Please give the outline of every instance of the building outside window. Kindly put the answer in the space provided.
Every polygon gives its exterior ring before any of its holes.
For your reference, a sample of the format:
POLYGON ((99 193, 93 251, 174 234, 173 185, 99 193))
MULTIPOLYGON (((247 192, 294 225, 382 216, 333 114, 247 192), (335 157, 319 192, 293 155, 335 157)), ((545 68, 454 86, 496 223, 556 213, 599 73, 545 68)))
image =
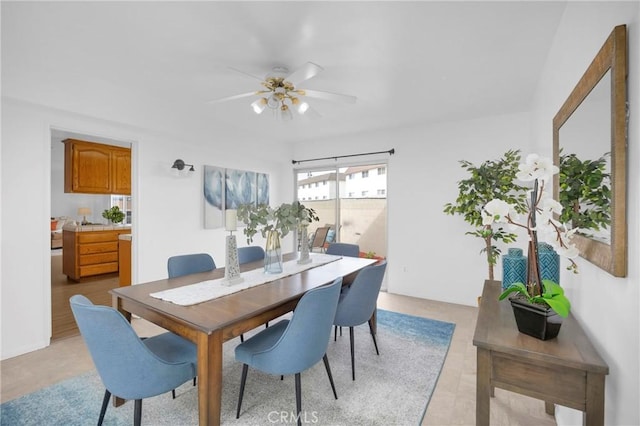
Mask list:
POLYGON ((386 168, 384 167, 379 167, 377 170, 378 175, 382 175, 386 174, 386 168))
POLYGON ((386 190, 384 189, 378 189, 377 191, 377 195, 384 195, 386 194, 386 190))
POLYGON ((121 211, 125 214, 125 218, 122 223, 125 224, 132 224, 132 197, 125 195, 111 195, 111 207, 118 206, 121 211))
POLYGON ((362 178, 367 178, 369 175, 369 171, 367 170, 365 171, 363 171, 361 172, 362 178))

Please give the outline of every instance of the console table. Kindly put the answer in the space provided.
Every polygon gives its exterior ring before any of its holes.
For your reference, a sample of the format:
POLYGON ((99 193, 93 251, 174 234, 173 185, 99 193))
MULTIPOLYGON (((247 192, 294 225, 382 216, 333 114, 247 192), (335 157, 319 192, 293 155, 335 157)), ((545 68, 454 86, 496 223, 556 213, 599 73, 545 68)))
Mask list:
POLYGON ((497 300, 501 290, 501 282, 486 280, 484 286, 473 342, 477 350, 476 425, 490 425, 490 400, 496 387, 545 401, 545 412, 554 415, 554 403, 584 411, 584 422, 587 426, 604 425, 604 392, 605 376, 609 371, 608 366, 599 355, 580 326, 572 315, 564 319, 559 335, 555 339, 543 341, 518 332, 510 302, 497 300))

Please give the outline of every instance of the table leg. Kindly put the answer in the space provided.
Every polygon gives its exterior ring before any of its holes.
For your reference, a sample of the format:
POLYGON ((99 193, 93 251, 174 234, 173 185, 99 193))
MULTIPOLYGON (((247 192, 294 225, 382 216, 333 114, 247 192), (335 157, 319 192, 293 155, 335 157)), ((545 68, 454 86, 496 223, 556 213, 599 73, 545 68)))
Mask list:
POLYGON ((492 389, 490 383, 491 361, 491 356, 490 351, 481 348, 477 348, 477 373, 476 396, 476 426, 488 426, 490 423, 490 397, 492 389))
POLYGON ((222 386, 222 335, 221 331, 216 331, 209 335, 202 333, 198 334, 197 348, 198 370, 198 392, 199 426, 219 425, 220 421, 222 386))
POLYGON ((586 411, 584 415, 584 424, 587 426, 599 426, 604 425, 604 403, 605 381, 605 377, 603 374, 587 373, 587 380, 586 411))

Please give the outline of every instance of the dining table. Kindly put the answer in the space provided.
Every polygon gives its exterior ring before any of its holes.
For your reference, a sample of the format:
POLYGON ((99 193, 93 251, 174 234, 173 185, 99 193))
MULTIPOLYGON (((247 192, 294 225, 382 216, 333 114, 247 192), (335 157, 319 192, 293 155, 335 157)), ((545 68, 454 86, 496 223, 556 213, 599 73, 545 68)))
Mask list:
MULTIPOLYGON (((348 285, 362 268, 377 262, 373 259, 335 256, 323 254, 311 254, 311 263, 306 270, 299 271, 295 268, 297 253, 290 253, 283 256, 284 272, 270 279, 264 272, 266 282, 247 288, 240 286, 240 290, 212 299, 193 304, 183 305, 159 298, 157 294, 165 294, 168 290, 187 292, 191 288, 213 285, 224 278, 224 267, 211 271, 132 285, 111 290, 113 305, 129 320, 133 314, 187 339, 197 346, 197 373, 199 425, 220 425, 223 364, 223 343, 294 310, 301 297, 309 290, 331 283, 338 278, 343 278, 343 285, 348 285), (287 273, 288 265, 293 265, 291 274, 287 273)), ((255 261, 240 266, 241 275, 260 275, 263 261, 255 261)))

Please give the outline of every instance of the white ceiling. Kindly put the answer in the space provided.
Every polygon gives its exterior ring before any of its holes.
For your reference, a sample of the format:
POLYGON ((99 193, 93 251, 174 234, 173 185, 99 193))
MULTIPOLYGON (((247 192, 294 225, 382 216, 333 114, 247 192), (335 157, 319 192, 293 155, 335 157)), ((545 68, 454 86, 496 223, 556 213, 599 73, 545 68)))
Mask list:
MULTIPOLYGON (((273 135, 280 141, 297 142, 373 129, 392 128, 428 122, 456 120, 528 110, 546 56, 567 2, 239 2, 199 2, 86 2, 2 3, 2 51, 3 95, 7 78, 29 69, 63 70, 68 76, 106 82, 152 102, 164 102, 176 110, 191 111, 216 123, 252 135, 273 135), (310 99, 309 104, 323 116, 315 121, 297 117, 290 123, 277 122, 268 114, 256 115, 250 108, 251 97, 220 104, 206 104, 209 100, 260 89, 257 81, 229 69, 235 68, 264 77, 274 66, 285 66, 292 70, 309 61, 320 64, 325 70, 299 87, 355 95, 359 100, 353 105, 310 99)), ((56 72, 50 72, 48 85, 56 86, 56 72)), ((19 96, 20 91, 9 87, 8 94, 19 96)))

